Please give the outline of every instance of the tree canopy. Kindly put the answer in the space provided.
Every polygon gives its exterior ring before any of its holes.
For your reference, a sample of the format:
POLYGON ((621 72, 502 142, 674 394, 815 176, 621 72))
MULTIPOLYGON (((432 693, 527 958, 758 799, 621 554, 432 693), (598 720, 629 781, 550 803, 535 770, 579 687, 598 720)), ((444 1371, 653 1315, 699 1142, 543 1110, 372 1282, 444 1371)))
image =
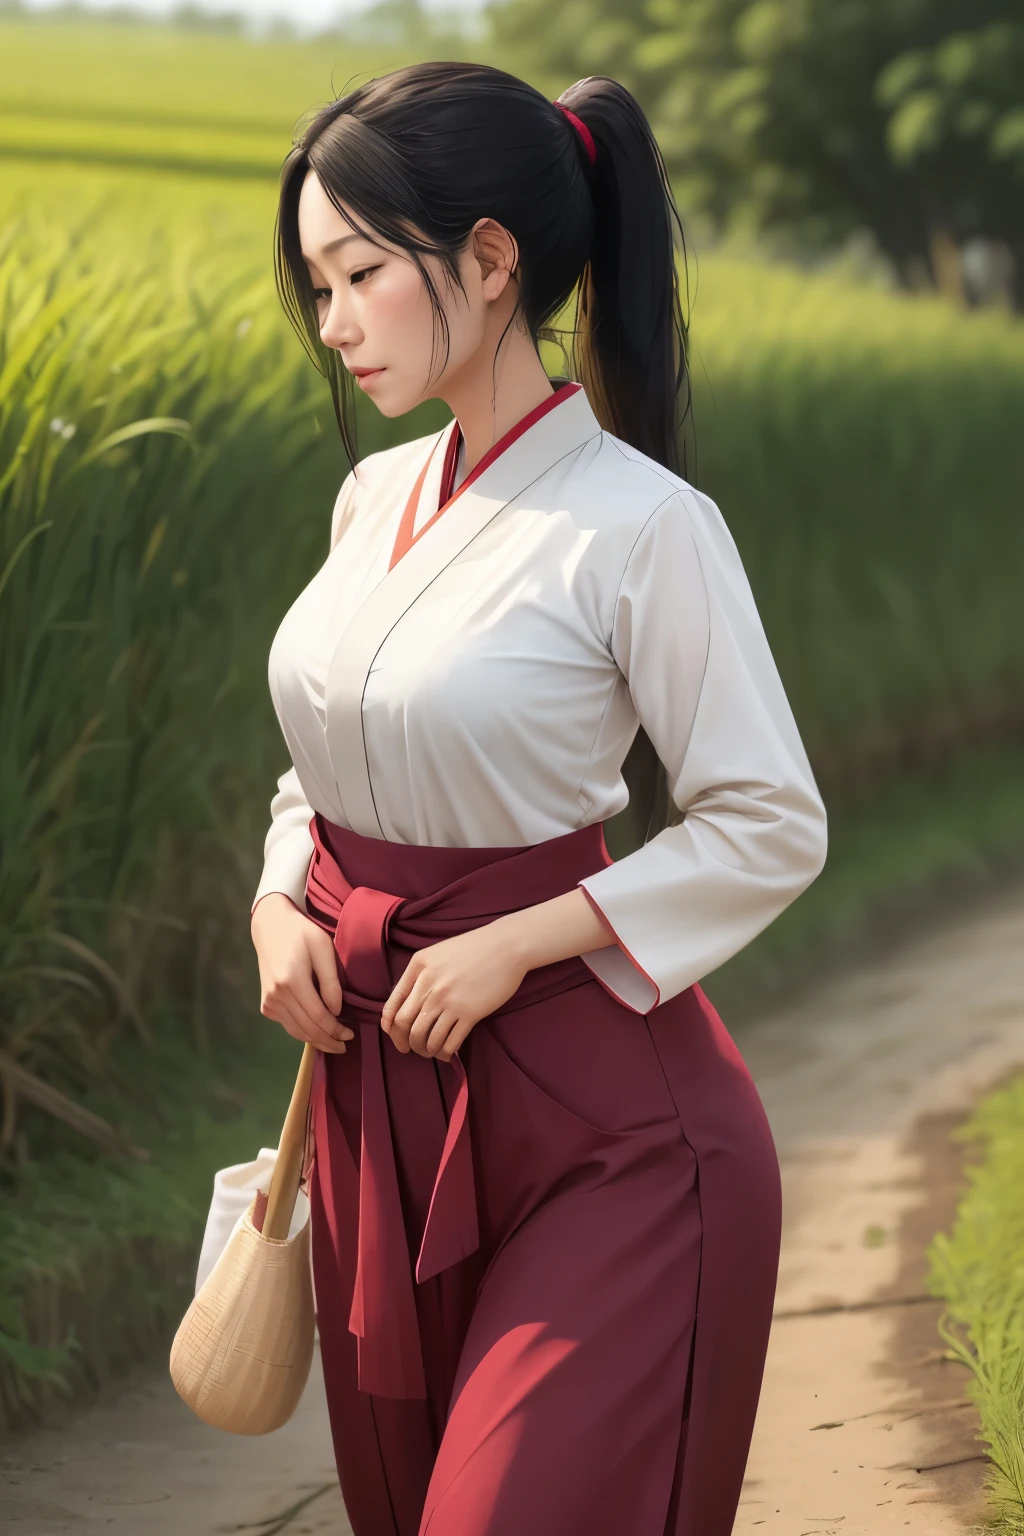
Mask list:
POLYGON ((856 228, 869 227, 905 281, 935 266, 937 243, 977 236, 1005 242, 1016 257, 1018 292, 1024 294, 1024 17, 1019 0, 649 0, 638 6, 635 0, 496 0, 489 12, 496 41, 523 57, 541 58, 554 87, 586 74, 610 74, 629 86, 649 113, 684 202, 722 228, 744 219, 760 230, 788 229, 810 245, 832 245, 856 228))

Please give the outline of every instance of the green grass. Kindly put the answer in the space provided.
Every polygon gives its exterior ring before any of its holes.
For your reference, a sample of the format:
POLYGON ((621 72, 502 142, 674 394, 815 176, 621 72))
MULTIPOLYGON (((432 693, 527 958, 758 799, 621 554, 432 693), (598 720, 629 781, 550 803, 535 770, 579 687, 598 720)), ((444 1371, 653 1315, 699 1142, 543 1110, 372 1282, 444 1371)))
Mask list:
POLYGON ((742 552, 776 657, 817 771, 830 790, 855 790, 891 767, 945 753, 954 742, 1024 728, 1024 611, 1015 574, 1024 562, 1024 324, 993 314, 963 315, 937 299, 900 297, 830 278, 714 258, 699 262, 694 321, 698 483, 719 501, 742 552))
MULTIPOLYGON (((179 270, 190 267, 204 273, 204 283, 224 287, 242 271, 266 284, 270 278, 276 187, 269 181, 156 171, 148 167, 111 167, 67 160, 39 165, 31 159, 0 160, 0 218, 5 226, 22 225, 22 249, 28 252, 28 230, 43 249, 62 231, 79 246, 91 244, 90 259, 102 256, 111 267, 119 266, 131 273, 149 256, 161 274, 175 248, 180 249, 179 270)), ((276 302, 268 286, 267 303, 276 302)))
POLYGON ((729 1021, 734 1011, 745 1016, 758 1011, 794 986, 856 958, 882 941, 891 942, 949 902, 985 889, 1001 872, 1024 865, 1024 741, 962 748, 931 768, 897 772, 880 779, 867 794, 839 802, 830 814, 829 853, 825 869, 809 890, 746 949, 707 979, 706 991, 729 1021))
POLYGON ((326 101, 350 81, 382 72, 408 60, 406 49, 363 46, 338 37, 303 41, 264 41, 226 34, 197 33, 172 27, 65 22, 53 26, 31 21, 0 20, 0 109, 4 112, 68 121, 103 121, 125 125, 205 126, 212 135, 220 131, 291 132, 296 119, 312 105, 326 101))
POLYGON ((276 1026, 258 1017, 250 1023, 248 1047, 229 1056, 184 1047, 169 1016, 167 1036, 155 1054, 135 1063, 133 1099, 119 1108, 126 1130, 151 1153, 148 1162, 115 1159, 87 1149, 57 1128, 50 1157, 26 1167, 17 1186, 0 1201, 0 1431, 24 1425, 66 1399, 106 1383, 139 1359, 164 1351, 190 1297, 215 1169, 255 1157, 261 1145, 276 1146, 298 1060, 298 1047, 276 1026))
POLYGON ((980 1412, 981 1434, 991 1457, 989 1488, 999 1530, 1007 1536, 1020 1536, 1024 1529, 1024 1210, 1024 1076, 982 1102, 959 1136, 978 1150, 978 1160, 968 1169, 969 1189, 961 1200, 952 1232, 936 1237, 931 1249, 930 1289, 947 1303, 942 1332, 954 1354, 972 1371, 972 1391, 980 1412))
MULTIPOLYGON (((106 1074, 119 1035, 144 1028, 147 1003, 168 987, 188 1015, 209 986, 207 957, 237 955, 272 782, 284 764, 265 685, 266 652, 278 618, 322 557, 330 505, 344 469, 325 389, 281 318, 269 276, 272 188, 200 177, 7 167, 7 219, 0 260, 0 569, 9 572, 0 594, 0 838, 1 1046, 29 1071, 77 1097, 106 1074)), ((693 327, 700 457, 694 478, 716 496, 736 534, 786 686, 833 812, 834 845, 862 793, 885 797, 887 776, 987 739, 1018 739, 1024 650, 1016 574, 1022 567, 1024 327, 782 271, 712 259, 701 263, 693 327)), ((787 970, 806 949, 836 947, 881 887, 875 850, 855 856, 829 900, 831 874, 737 966, 787 970)), ((953 828, 886 875, 899 893, 960 856, 953 828)), ((422 429, 429 416, 389 424, 366 411, 364 449, 422 429)), ((13 1147, 8 1119, 0 1156, 13 1147)))
MULTIPOLYGON (((299 115, 356 75, 380 72, 403 58, 337 43, 267 45, 156 28, 58 27, 0 22, 0 802, 0 1051, 153 1153, 148 1164, 104 1154, 20 1099, 0 1117, 0 1393, 9 1420, 106 1373, 165 1335, 187 1280, 213 1169, 273 1136, 284 1074, 258 1016, 246 921, 276 776, 287 764, 266 688, 266 653, 279 618, 323 556, 333 495, 345 471, 326 391, 279 314, 270 275, 275 173, 299 115), (243 1088, 244 1104, 205 1092, 206 1073, 243 1088)), ((830 807, 832 852, 824 876, 767 933, 708 982, 727 1018, 761 1005, 808 968, 844 957, 948 886, 968 887, 1024 852, 1024 638, 1018 580, 1024 561, 1024 325, 823 278, 710 256, 700 259, 692 329, 699 458, 691 477, 718 500, 740 546, 771 642, 830 807)), ((364 452, 439 422, 440 411, 392 424, 364 416, 364 452)))
MULTIPOLYGON (((128 200, 75 227, 38 217, 8 225, 0 242, 0 864, 0 1051, 31 1079, 18 1102, 50 1083, 77 1102, 116 1076, 120 1041, 154 1036, 147 1015, 155 1001, 173 997, 183 1021, 216 1005, 248 943, 244 917, 282 747, 266 689, 266 658, 276 621, 324 552, 332 501, 346 468, 322 387, 278 311, 269 275, 254 267, 245 229, 205 237, 198 226, 142 234, 128 200)), ((0 1125, 0 1162, 46 1145, 40 1124, 19 1144, 20 1116, 8 1112, 0 1125)))
POLYGON ((48 161, 72 159, 112 166, 144 166, 156 169, 274 180, 291 145, 291 136, 279 130, 254 131, 227 127, 212 132, 204 125, 106 122, 102 120, 56 118, 7 111, 0 115, 0 154, 14 158, 48 161))
MULTIPOLYGON (((114 166, 143 165, 181 171, 213 172, 226 177, 275 178, 300 116, 356 83, 408 62, 408 50, 359 44, 336 36, 309 41, 261 41, 240 36, 192 33, 171 27, 66 22, 58 25, 9 20, 0 22, 0 158, 71 159, 114 166)), ((435 46, 441 57, 461 48, 455 39, 435 46)), ((417 56, 430 56, 429 44, 417 56)))
MULTIPOLYGON (((963 741, 1012 736, 1024 728, 1024 623, 1013 574, 1024 566, 1024 436, 1016 429, 1024 409, 1024 324, 998 315, 961 315, 937 299, 898 297, 850 282, 709 256, 695 262, 692 338, 698 436, 694 479, 718 499, 746 559, 764 620, 820 780, 843 796, 910 762, 938 758, 963 741)), ((83 203, 84 191, 139 199, 132 213, 140 226, 172 225, 185 243, 212 230, 235 239, 238 257, 268 266, 274 189, 257 178, 274 174, 298 114, 350 79, 403 63, 402 50, 368 49, 339 39, 269 45, 235 37, 202 37, 162 27, 0 25, 6 68, 0 87, 0 148, 11 153, 0 180, 0 208, 27 197, 61 217, 83 203), (79 165, 32 163, 28 154, 78 157, 79 165), (123 167, 99 175, 90 157, 123 167), (189 166, 195 182, 165 172, 189 166)), ((109 219, 115 260, 130 261, 137 230, 109 219)))
MULTIPOLYGON (((94 1093, 90 1101, 151 1155, 144 1163, 90 1149, 61 1127, 49 1127, 50 1155, 26 1165, 0 1198, 0 1427, 24 1424, 66 1398, 110 1380, 136 1359, 163 1352, 189 1295, 214 1170, 275 1144, 297 1055, 292 1041, 256 1013, 251 958, 239 991, 254 1004, 246 1008, 227 996, 220 1005, 230 1020, 208 1036, 197 1019, 183 1038, 181 1011, 170 1007, 153 1014, 156 1053, 129 1044, 119 1052, 119 1065, 132 1093, 94 1093)), ((1024 811, 1020 794, 1023 747, 967 752, 939 774, 903 776, 838 820, 828 869, 810 893, 741 956, 710 978, 706 988, 729 1022, 760 1009, 780 986, 855 951, 885 910, 890 927, 935 886, 982 881, 1014 854, 1024 859, 1024 811)), ((998 1179, 1000 1205, 993 1207, 987 1181, 964 1207, 954 1237, 937 1241, 933 1270, 959 1321, 980 1329, 1000 1313, 1014 1237, 991 1224, 1001 1216, 1021 1186, 1024 1087, 1003 1106, 984 1110, 1000 1159, 1016 1158, 998 1179), (991 1249, 1008 1246, 994 1269, 991 1249)), ((1017 1272, 1017 1306, 1024 1280, 1017 1272)))
MULTIPOLYGON (((313 392, 273 315, 268 284, 232 255, 230 268, 187 240, 142 242, 124 260, 110 262, 94 244, 50 223, 9 226, 0 248, 0 816, 0 1045, 24 1070, 77 1096, 111 1074, 118 1040, 133 1033, 149 1039, 148 1006, 167 991, 186 1007, 203 927, 206 947, 227 957, 238 947, 216 914, 236 902, 238 861, 233 844, 231 799, 243 798, 247 767, 265 761, 271 730, 255 686, 252 607, 269 608, 286 545, 271 551, 244 538, 246 523, 277 516, 281 484, 291 477, 299 509, 314 504, 343 470, 339 452, 329 479, 306 478, 307 447, 320 431, 313 392), (266 484, 268 436, 275 442, 276 485, 266 484)), ((0 1150, 10 1156, 17 1131, 7 1116, 0 1150)), ((293 533, 300 550, 312 540, 295 515, 293 533)))

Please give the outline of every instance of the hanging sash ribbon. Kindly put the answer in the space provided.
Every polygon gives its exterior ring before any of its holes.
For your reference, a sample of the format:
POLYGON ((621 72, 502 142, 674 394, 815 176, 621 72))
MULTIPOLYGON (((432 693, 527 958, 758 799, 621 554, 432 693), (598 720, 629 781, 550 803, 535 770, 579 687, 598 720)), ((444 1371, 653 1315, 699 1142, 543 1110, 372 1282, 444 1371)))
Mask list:
MULTIPOLYGON (((492 860, 424 897, 413 900, 363 885, 353 887, 327 843, 365 845, 372 840, 326 824, 315 814, 310 826, 315 848, 305 887, 309 916, 333 936, 343 990, 343 1018, 361 1033, 361 1126, 356 1276, 348 1327, 358 1340, 359 1389, 381 1396, 422 1399, 426 1392, 407 1235, 403 1218, 381 1051, 395 1049, 380 1027, 381 1011, 399 976, 393 958, 486 923, 503 914, 572 889, 580 879, 609 863, 601 823, 524 849, 472 850, 492 860)), ((474 1252, 480 1244, 469 1125, 469 1084, 457 1052, 448 1064, 437 1062, 438 1072, 451 1074, 445 1085, 445 1102, 436 1094, 423 1109, 439 1117, 436 1140, 443 1145, 414 1271, 416 1283, 425 1281, 474 1252)), ((531 971, 513 998, 499 1012, 503 1014, 594 980, 582 960, 577 957, 531 971)), ((325 1138, 322 1071, 314 1082, 314 1122, 318 1151, 325 1138)), ((400 846, 376 843, 384 862, 402 852, 400 846)), ((447 850, 428 850, 442 858, 447 850)))

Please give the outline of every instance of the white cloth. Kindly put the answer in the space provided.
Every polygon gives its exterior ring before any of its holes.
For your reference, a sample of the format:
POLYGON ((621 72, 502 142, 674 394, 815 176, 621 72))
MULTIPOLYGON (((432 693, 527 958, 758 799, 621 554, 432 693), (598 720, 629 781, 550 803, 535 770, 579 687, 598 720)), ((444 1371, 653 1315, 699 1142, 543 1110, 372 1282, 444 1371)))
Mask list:
MULTIPOLYGON (((254 1198, 259 1191, 269 1192, 278 1154, 276 1149, 261 1148, 258 1157, 249 1163, 233 1165, 217 1172, 214 1177, 214 1189, 198 1263, 195 1290, 198 1294, 234 1234, 239 1228, 254 1198)), ((310 1212, 308 1196, 301 1188, 297 1193, 288 1235, 291 1240, 300 1233, 308 1220, 310 1212)))
POLYGON ((686 989, 745 945, 812 881, 825 860, 825 814, 734 543, 714 502, 681 479, 600 428, 583 390, 563 396, 464 488, 389 573, 388 564, 404 505, 427 455, 433 453, 415 522, 418 530, 435 510, 450 425, 440 434, 369 456, 346 480, 336 501, 327 560, 281 622, 269 656, 270 688, 293 765, 278 781, 257 897, 282 890, 302 908, 313 812, 366 836, 433 846, 522 846, 559 836, 620 811, 628 798, 620 767, 641 721, 667 770, 672 797, 685 818, 631 854, 581 882, 619 941, 584 957, 600 981, 640 1013, 686 989))

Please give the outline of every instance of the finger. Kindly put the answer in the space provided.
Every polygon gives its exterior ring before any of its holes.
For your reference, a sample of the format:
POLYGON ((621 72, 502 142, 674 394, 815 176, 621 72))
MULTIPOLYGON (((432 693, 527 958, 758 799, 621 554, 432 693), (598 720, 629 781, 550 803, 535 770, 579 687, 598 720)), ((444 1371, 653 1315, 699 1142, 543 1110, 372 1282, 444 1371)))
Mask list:
POLYGON ((394 987, 382 1010, 382 1026, 386 1032, 390 1032, 396 1013, 410 993, 418 973, 418 967, 415 955, 394 987))
POLYGON ((337 956, 333 943, 318 927, 307 945, 311 962, 319 987, 319 994, 326 1008, 334 1016, 340 1014, 343 998, 341 982, 338 972, 337 956))
MULTIPOLYGON (((439 1015, 427 1039, 424 1054, 448 1062, 458 1047, 455 1038, 456 1032, 460 1027, 459 1017, 454 1010, 445 1009, 439 1015)), ((469 1031, 468 1024, 463 1031, 461 1038, 465 1038, 469 1031)))
POLYGON ((439 1059, 450 1062, 452 1058, 465 1042, 478 1020, 471 1016, 458 1020, 449 1032, 439 1059))
POLYGON ((432 989, 431 983, 425 974, 421 974, 416 979, 409 993, 394 1015, 394 1022, 408 1032, 413 1024, 430 998, 432 989))
POLYGON ((428 1002, 430 991, 428 982, 421 976, 415 982, 411 991, 396 1013, 388 1032, 392 1041, 401 1052, 406 1053, 410 1050, 410 1031, 422 1009, 428 1002))
POLYGON ((293 985, 290 989, 282 989, 280 996, 275 1000, 279 1009, 288 1015, 298 1032, 297 1036, 323 1050, 338 1051, 345 1041, 352 1038, 353 1032, 347 1025, 343 1025, 324 1008, 311 980, 304 984, 293 985), (315 1012, 310 1013, 309 1002, 313 1005, 315 1012))
POLYGON ((344 1036, 324 1029, 318 1023, 306 1021, 305 1026, 307 1032, 305 1038, 318 1049, 328 1054, 344 1054, 346 1049, 346 1040, 351 1039, 353 1032, 346 1027, 344 1036))
POLYGON ((351 1038, 351 1031, 339 1037, 339 1021, 325 1008, 312 980, 312 973, 305 974, 300 964, 297 975, 293 972, 281 978, 264 982, 261 1010, 268 1016, 281 1021, 285 1015, 290 1015, 294 1023, 304 1029, 315 1025, 335 1038, 351 1038))
POLYGON ((398 1022, 394 1018, 385 1031, 398 1051, 404 1054, 409 1053, 409 1026, 398 1022))
POLYGON ((326 1008, 310 977, 292 982, 290 1007, 306 1017, 311 1028, 316 1027, 332 1039, 345 1040, 353 1038, 353 1031, 326 1008))
POLYGON ((420 1011, 409 1030, 408 1042, 411 1050, 423 1056, 432 1054, 427 1048, 427 1043, 443 1011, 441 1005, 428 999, 420 1011))
POLYGON ((294 1038, 304 1043, 308 1043, 325 1052, 335 1054, 344 1054, 345 1044, 329 1035, 317 1025, 311 1026, 308 1020, 293 1007, 279 999, 272 1013, 265 1006, 261 1011, 276 1021, 294 1038))

